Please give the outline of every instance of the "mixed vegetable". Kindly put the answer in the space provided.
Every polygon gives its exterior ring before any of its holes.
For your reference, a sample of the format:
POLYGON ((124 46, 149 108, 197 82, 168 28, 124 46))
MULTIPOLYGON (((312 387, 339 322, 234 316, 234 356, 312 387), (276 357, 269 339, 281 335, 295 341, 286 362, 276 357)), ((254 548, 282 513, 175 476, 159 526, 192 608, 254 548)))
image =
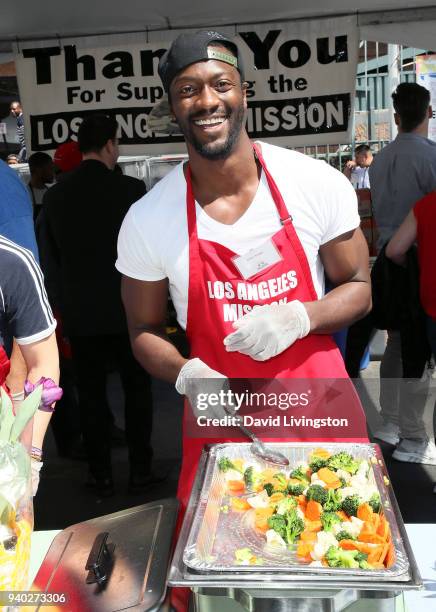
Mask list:
MULTIPOLYGON (((220 459, 219 468, 224 474, 227 490, 230 496, 229 509, 233 512, 250 512, 253 516, 253 527, 258 532, 264 534, 266 547, 295 550, 300 561, 311 565, 338 568, 382 569, 391 567, 395 562, 395 553, 389 524, 384 514, 380 497, 367 461, 357 459, 347 452, 329 453, 326 449, 319 448, 314 450, 307 460, 299 462, 290 472, 279 471, 275 468, 262 469, 243 460, 231 460, 225 457, 220 459)), ((235 563, 245 565, 255 565, 263 562, 248 548, 235 550, 235 563)))

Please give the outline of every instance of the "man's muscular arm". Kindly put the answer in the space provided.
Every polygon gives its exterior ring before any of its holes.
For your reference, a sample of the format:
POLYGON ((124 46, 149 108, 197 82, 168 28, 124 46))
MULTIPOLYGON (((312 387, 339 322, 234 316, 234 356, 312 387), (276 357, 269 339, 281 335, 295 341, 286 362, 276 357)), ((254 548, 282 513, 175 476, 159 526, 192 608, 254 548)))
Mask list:
POLYGON ((165 323, 167 310, 168 292, 168 283, 167 279, 156 281, 141 281, 122 275, 122 298, 126 314, 129 332, 133 353, 138 361, 151 375, 174 384, 182 367, 187 361, 170 341, 165 331, 165 323))
POLYGON ((320 334, 333 332, 350 325, 367 314, 371 308, 371 287, 370 283, 368 249, 366 242, 361 230, 357 228, 330 241, 320 248, 320 254, 326 273, 334 288, 321 299, 317 301, 304 303, 309 316, 311 332, 320 334))

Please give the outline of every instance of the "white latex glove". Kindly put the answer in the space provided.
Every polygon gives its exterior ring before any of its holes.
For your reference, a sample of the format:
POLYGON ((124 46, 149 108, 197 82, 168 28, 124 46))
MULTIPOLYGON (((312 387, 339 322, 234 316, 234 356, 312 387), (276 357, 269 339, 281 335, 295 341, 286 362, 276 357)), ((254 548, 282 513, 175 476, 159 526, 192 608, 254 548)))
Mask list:
POLYGON ((310 333, 310 321, 305 307, 300 301, 296 300, 286 304, 275 304, 260 306, 255 308, 233 324, 236 331, 224 338, 224 344, 229 352, 238 351, 251 357, 257 361, 265 361, 281 353, 289 347, 297 340, 303 338, 310 333))
POLYGON ((31 461, 31 466, 32 488, 32 492, 33 496, 35 496, 37 492, 38 487, 40 478, 40 471, 43 465, 43 462, 32 458, 31 461))
MULTIPOLYGON (((229 387, 227 377, 207 366, 200 358, 195 358, 188 361, 181 369, 175 384, 176 390, 181 394, 187 397, 193 410, 196 415, 203 415, 213 418, 221 418, 227 414, 220 405, 214 406, 207 406, 207 408, 198 408, 199 404, 200 394, 218 393, 222 390, 227 391, 229 387)), ((206 400, 205 398, 200 398, 206 400)))

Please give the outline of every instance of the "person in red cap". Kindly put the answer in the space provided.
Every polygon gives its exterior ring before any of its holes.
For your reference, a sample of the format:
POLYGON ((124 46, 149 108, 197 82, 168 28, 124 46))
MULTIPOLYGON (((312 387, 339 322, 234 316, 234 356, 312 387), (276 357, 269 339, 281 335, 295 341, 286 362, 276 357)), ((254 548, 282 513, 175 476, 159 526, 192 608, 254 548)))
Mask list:
POLYGON ((56 150, 54 156, 53 161, 58 171, 63 173, 73 170, 79 166, 82 160, 82 155, 79 149, 78 143, 75 141, 69 141, 60 145, 56 150))

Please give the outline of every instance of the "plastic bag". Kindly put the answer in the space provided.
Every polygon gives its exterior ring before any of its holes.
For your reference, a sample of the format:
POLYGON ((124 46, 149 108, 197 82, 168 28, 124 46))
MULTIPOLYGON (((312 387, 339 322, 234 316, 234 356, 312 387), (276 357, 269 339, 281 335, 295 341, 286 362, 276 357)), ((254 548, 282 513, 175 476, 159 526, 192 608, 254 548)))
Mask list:
POLYGON ((0 591, 9 590, 25 590, 27 586, 30 557, 31 536, 33 528, 33 503, 31 481, 31 469, 30 458, 26 450, 19 440, 20 435, 38 408, 41 400, 42 386, 40 386, 22 402, 18 415, 14 415, 11 400, 3 388, 1 388, 0 423, 0 591))

